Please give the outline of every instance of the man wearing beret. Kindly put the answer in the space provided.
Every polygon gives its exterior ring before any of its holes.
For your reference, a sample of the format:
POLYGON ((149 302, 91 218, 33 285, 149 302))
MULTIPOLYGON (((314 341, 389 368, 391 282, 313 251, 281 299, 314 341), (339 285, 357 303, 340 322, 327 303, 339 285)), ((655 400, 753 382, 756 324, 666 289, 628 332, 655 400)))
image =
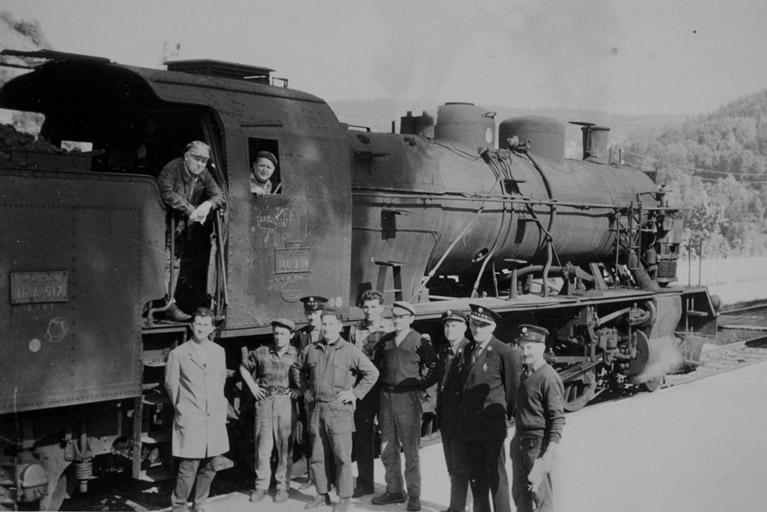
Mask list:
POLYGON ((466 347, 469 343, 465 335, 468 327, 466 315, 457 311, 449 310, 442 314, 442 322, 445 343, 442 344, 437 352, 438 364, 438 379, 437 410, 444 454, 451 487, 449 508, 445 512, 463 512, 466 506, 468 486, 468 457, 464 440, 456 433, 461 413, 460 405, 466 367, 460 364, 466 347))
POLYGON ((337 490, 340 501, 335 508, 337 512, 344 512, 349 509, 353 488, 353 480, 351 454, 355 403, 369 392, 378 377, 378 371, 369 359, 358 348, 341 337, 342 319, 341 314, 331 308, 322 311, 322 323, 323 339, 316 344, 307 346, 292 369, 295 378, 299 379, 306 403, 313 405, 310 409, 309 428, 313 442, 311 461, 311 467, 318 495, 304 507, 308 509, 331 503, 328 493, 330 484, 327 472, 327 463, 331 460, 335 462, 337 490))
POLYGON ((478 512, 490 512, 490 494, 495 512, 509 512, 510 506, 508 483, 503 445, 507 432, 507 420, 513 412, 515 395, 520 376, 522 363, 519 349, 510 347, 493 336, 497 324, 501 319, 500 315, 483 306, 471 304, 470 327, 474 341, 465 348, 462 364, 466 366, 466 376, 463 388, 461 411, 461 434, 466 444, 469 462, 470 481, 474 500, 473 511, 478 512))
POLYGON ((517 397, 516 434, 510 445, 510 453, 513 471, 512 495, 518 511, 523 512, 541 511, 550 512, 554 510, 552 476, 556 460, 557 449, 565 422, 563 402, 564 385, 558 373, 545 361, 546 339, 549 333, 545 328, 532 325, 521 325, 518 341, 522 349, 524 370, 517 397))
MULTIPOLYGON (((271 179, 278 165, 277 157, 269 151, 259 151, 256 155, 256 157, 251 166, 250 179, 250 190, 253 195, 259 196, 273 193, 273 184, 271 179)), ((279 189, 279 184, 278 187, 274 193, 277 193, 279 189)))
POLYGON ((405 453, 405 480, 407 484, 408 501, 406 509, 410 511, 420 510, 420 469, 419 456, 421 419, 422 415, 421 392, 436 382, 437 375, 436 370, 437 360, 430 343, 423 340, 421 334, 410 328, 415 317, 415 308, 409 302, 397 301, 392 304, 392 316, 394 331, 383 336, 379 341, 374 352, 374 361, 381 374, 381 385, 379 418, 382 434, 382 446, 381 459, 385 469, 386 493, 373 497, 372 504, 379 505, 405 502, 400 455, 400 450, 405 453))
POLYGON ((250 496, 250 502, 260 502, 268 491, 271 474, 271 458, 273 450, 276 450, 277 461, 274 477, 277 490, 274 501, 280 503, 288 500, 289 478, 292 461, 292 434, 296 419, 296 399, 299 393, 297 383, 290 380, 290 370, 298 359, 298 351, 289 343, 296 328, 291 320, 282 318, 272 321, 273 343, 269 346, 262 346, 248 353, 248 357, 242 362, 240 373, 255 398, 255 421, 254 432, 256 449, 255 458, 256 479, 255 487, 250 496))
MULTIPOLYGON (((355 414, 354 453, 358 470, 358 474, 353 496, 355 498, 374 493, 374 461, 375 449, 374 445, 375 419, 378 413, 380 396, 380 388, 377 382, 371 391, 362 399, 358 401, 355 414)), ((358 324, 351 327, 349 334, 350 342, 359 348, 368 358, 373 359, 373 350, 382 336, 394 330, 391 320, 383 318, 383 296, 378 290, 370 289, 362 293, 359 303, 365 318, 358 324)))
POLYGON ((175 232, 168 235, 174 237, 173 268, 180 270, 173 273, 173 279, 169 287, 169 298, 172 302, 165 314, 169 319, 179 322, 186 322, 190 317, 184 310, 191 311, 205 303, 205 287, 208 258, 210 228, 205 224, 210 211, 223 208, 226 203, 225 195, 206 167, 210 158, 210 148, 205 142, 193 141, 186 146, 184 155, 171 161, 163 167, 157 178, 162 201, 175 220, 175 232))

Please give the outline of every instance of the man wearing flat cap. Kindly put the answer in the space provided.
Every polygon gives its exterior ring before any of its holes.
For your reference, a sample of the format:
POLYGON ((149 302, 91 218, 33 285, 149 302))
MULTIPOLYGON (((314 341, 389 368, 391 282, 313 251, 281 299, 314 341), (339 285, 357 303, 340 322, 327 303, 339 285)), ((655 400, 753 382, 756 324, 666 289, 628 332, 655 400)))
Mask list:
POLYGON ((516 432, 510 446, 510 454, 513 471, 512 495, 518 511, 523 512, 541 511, 550 512, 554 510, 552 475, 555 469, 557 449, 565 422, 563 401, 564 387, 560 375, 545 361, 546 339, 549 334, 545 328, 532 325, 521 325, 517 340, 522 350, 524 369, 517 397, 517 408, 515 418, 516 432))
MULTIPOLYGON (((355 498, 374 493, 375 421, 379 409, 380 389, 378 382, 364 398, 358 401, 355 413, 355 427, 353 452, 357 464, 358 474, 353 496, 355 498)), ((383 296, 378 290, 368 289, 360 297, 359 304, 365 317, 360 323, 352 326, 349 332, 349 341, 359 348, 372 361, 374 348, 383 335, 394 330, 391 320, 383 318, 383 296)))
POLYGON ((450 479, 450 499, 449 508, 444 512, 462 512, 466 509, 467 494, 469 482, 468 475, 468 456, 464 440, 456 433, 461 413, 461 399, 466 367, 460 363, 465 349, 469 342, 465 335, 468 327, 468 321, 465 314, 454 310, 446 310, 442 316, 444 342, 437 352, 438 362, 438 381, 437 410, 446 466, 450 479))
POLYGON ((501 317, 489 308, 471 303, 470 327, 474 341, 465 348, 461 363, 466 367, 466 376, 462 393, 460 434, 465 441, 468 455, 470 479, 474 501, 473 510, 477 512, 490 512, 490 497, 492 497, 494 512, 509 512, 510 506, 508 483, 503 445, 507 432, 507 419, 513 414, 515 395, 522 365, 520 351, 498 340, 493 334, 501 317))
POLYGON ((191 318, 186 312, 205 305, 206 299, 205 287, 208 261, 210 225, 206 223, 209 214, 212 210, 224 208, 226 201, 224 193, 207 169, 208 162, 210 158, 210 148, 205 142, 193 141, 186 146, 184 155, 171 161, 163 167, 157 178, 162 201, 175 222, 175 232, 168 235, 174 237, 174 254, 170 255, 174 270, 168 293, 172 304, 165 312, 166 317, 176 322, 185 322, 191 318))
POLYGON ((316 344, 308 345, 291 371, 300 382, 306 403, 310 404, 309 429, 313 441, 311 460, 311 468, 318 495, 303 508, 310 509, 330 504, 329 489, 331 479, 328 474, 328 463, 333 460, 336 472, 336 484, 340 500, 335 508, 336 512, 345 512, 349 507, 353 491, 352 456, 352 434, 354 427, 354 410, 356 402, 367 394, 378 377, 378 371, 361 350, 341 337, 342 318, 340 313, 327 307, 322 313, 322 340, 316 344))
POLYGON ((407 511, 420 511, 420 469, 419 456, 422 409, 421 392, 436 382, 437 374, 436 369, 437 361, 430 342, 424 340, 420 334, 411 328, 416 310, 412 304, 402 301, 393 302, 391 310, 394 332, 384 335, 379 341, 374 351, 374 361, 380 372, 381 387, 379 417, 382 435, 382 446, 381 459, 385 469, 386 492, 371 499, 373 504, 378 505, 404 502, 406 498, 403 488, 400 451, 405 452, 405 480, 407 484, 407 511))
MULTIPOLYGON (((278 166, 278 162, 276 156, 272 153, 268 151, 258 151, 255 160, 251 163, 250 182, 250 189, 252 194, 258 196, 265 195, 273 193, 274 186, 271 179, 278 166)), ((276 188, 274 193, 278 192, 280 188, 276 188)))
POLYGON ((256 449, 255 454, 255 464, 256 476, 254 489, 250 496, 250 502, 260 502, 268 491, 271 478, 271 458, 273 450, 276 450, 277 461, 274 477, 277 490, 274 501, 280 503, 288 500, 289 478, 292 462, 292 435, 296 419, 296 399, 299 394, 298 383, 290 380, 290 370, 298 360, 298 352, 290 342, 295 330, 295 324, 289 319, 281 318, 271 322, 274 342, 269 346, 262 346, 248 353, 240 368, 241 376, 255 398, 255 417, 254 432, 256 449))

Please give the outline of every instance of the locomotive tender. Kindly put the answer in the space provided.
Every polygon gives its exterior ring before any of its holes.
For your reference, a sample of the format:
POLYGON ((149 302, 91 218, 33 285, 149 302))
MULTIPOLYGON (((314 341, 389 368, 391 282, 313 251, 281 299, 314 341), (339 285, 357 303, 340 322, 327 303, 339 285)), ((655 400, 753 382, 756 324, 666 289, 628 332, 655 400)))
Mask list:
POLYGON ((482 304, 504 315, 499 338, 510 339, 518 322, 535 322, 550 328, 549 352, 565 383, 568 410, 578 409, 609 384, 635 382, 652 389, 679 358, 687 334, 715 332, 716 313, 706 288, 673 287, 680 240, 677 212, 666 204, 664 193, 642 172, 608 162, 605 128, 583 124, 584 159, 565 159, 564 125, 536 116, 495 122, 493 115, 472 104, 446 104, 439 108, 436 125, 428 115, 402 117, 400 133, 376 133, 344 125, 321 98, 270 84, 270 69, 213 61, 169 62, 167 71, 123 66, 101 58, 39 51, 23 56, 43 61, 33 71, 11 80, 0 91, 0 107, 45 114, 40 136, 58 148, 74 142, 88 152, 40 151, 0 147, 0 207, 4 226, 0 234, 0 326, 0 507, 41 498, 44 508, 57 508, 73 480, 86 490, 96 456, 119 453, 130 458, 134 477, 151 478, 153 467, 164 459, 172 411, 160 387, 165 356, 185 335, 185 326, 154 319, 167 303, 166 216, 155 180, 159 170, 192 140, 204 140, 212 146, 211 171, 228 196, 228 208, 215 219, 204 275, 214 313, 221 318, 218 341, 226 348, 229 369, 237 368, 242 347, 267 340, 270 320, 281 316, 304 322, 298 298, 312 294, 329 296, 333 305, 348 309, 350 322, 363 316, 354 305, 360 293, 371 286, 384 290, 386 300, 410 299, 418 310, 416 329, 438 335, 438 317, 446 308, 467 310, 470 301, 482 304), (256 151, 266 149, 279 156, 273 194, 256 197, 249 191, 249 165, 256 151))

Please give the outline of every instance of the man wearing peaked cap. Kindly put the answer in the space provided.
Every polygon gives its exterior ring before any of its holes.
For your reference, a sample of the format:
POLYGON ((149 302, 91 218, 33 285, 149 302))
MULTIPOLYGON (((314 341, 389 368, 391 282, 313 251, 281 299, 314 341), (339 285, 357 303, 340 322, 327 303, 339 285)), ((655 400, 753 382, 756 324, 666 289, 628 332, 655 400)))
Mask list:
POLYGON ((450 479, 450 493, 449 512, 463 512, 466 506, 468 485, 468 457, 465 441, 456 433, 461 412, 461 398, 465 369, 460 363, 463 351, 469 342, 465 336, 468 326, 467 317, 459 311, 447 310, 442 315, 444 341, 437 350, 438 366, 438 379, 437 410, 446 466, 450 479))
POLYGON ((479 512, 489 512, 491 495, 495 512, 508 512, 510 508, 507 473, 505 467, 505 453, 503 446, 507 431, 507 417, 511 417, 514 409, 516 392, 521 370, 521 354, 518 348, 509 346, 496 338, 493 334, 497 324, 501 319, 500 315, 488 308, 477 304, 470 304, 470 327, 474 340, 464 351, 461 362, 467 369, 462 391, 461 415, 459 427, 467 448, 471 486, 474 499, 474 511, 479 512))
POLYGON ((412 304, 398 300, 391 307, 394 331, 383 336, 375 347, 373 360, 380 372, 381 387, 379 417, 382 435, 381 459, 385 469, 386 492, 371 499, 374 506, 405 502, 406 498, 403 487, 400 451, 404 451, 405 461, 404 473, 408 496, 406 510, 411 511, 420 510, 420 464, 419 460, 420 432, 422 413, 421 392, 436 382, 436 367, 437 361, 430 342, 423 339, 422 335, 411 328, 416 310, 412 304))
POLYGON ((518 511, 525 512, 536 510, 549 511, 554 509, 552 473, 555 467, 557 449, 565 422, 563 401, 564 387, 560 375, 545 361, 546 339, 549 334, 547 329, 533 325, 521 325, 517 340, 521 347, 525 367, 517 396, 516 433, 510 445, 510 454, 513 471, 512 495, 518 511))

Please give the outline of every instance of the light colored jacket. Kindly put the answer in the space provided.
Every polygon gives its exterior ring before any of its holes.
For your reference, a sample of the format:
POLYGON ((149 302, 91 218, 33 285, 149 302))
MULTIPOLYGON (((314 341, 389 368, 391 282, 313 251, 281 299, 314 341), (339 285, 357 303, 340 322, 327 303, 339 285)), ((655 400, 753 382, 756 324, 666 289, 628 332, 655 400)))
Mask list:
POLYGON ((206 365, 199 359, 190 340, 172 350, 169 355, 166 368, 165 385, 175 409, 172 442, 172 452, 174 456, 185 458, 203 458, 222 454, 228 451, 229 445, 226 427, 227 403, 224 393, 226 370, 224 349, 215 343, 209 343, 206 365))

